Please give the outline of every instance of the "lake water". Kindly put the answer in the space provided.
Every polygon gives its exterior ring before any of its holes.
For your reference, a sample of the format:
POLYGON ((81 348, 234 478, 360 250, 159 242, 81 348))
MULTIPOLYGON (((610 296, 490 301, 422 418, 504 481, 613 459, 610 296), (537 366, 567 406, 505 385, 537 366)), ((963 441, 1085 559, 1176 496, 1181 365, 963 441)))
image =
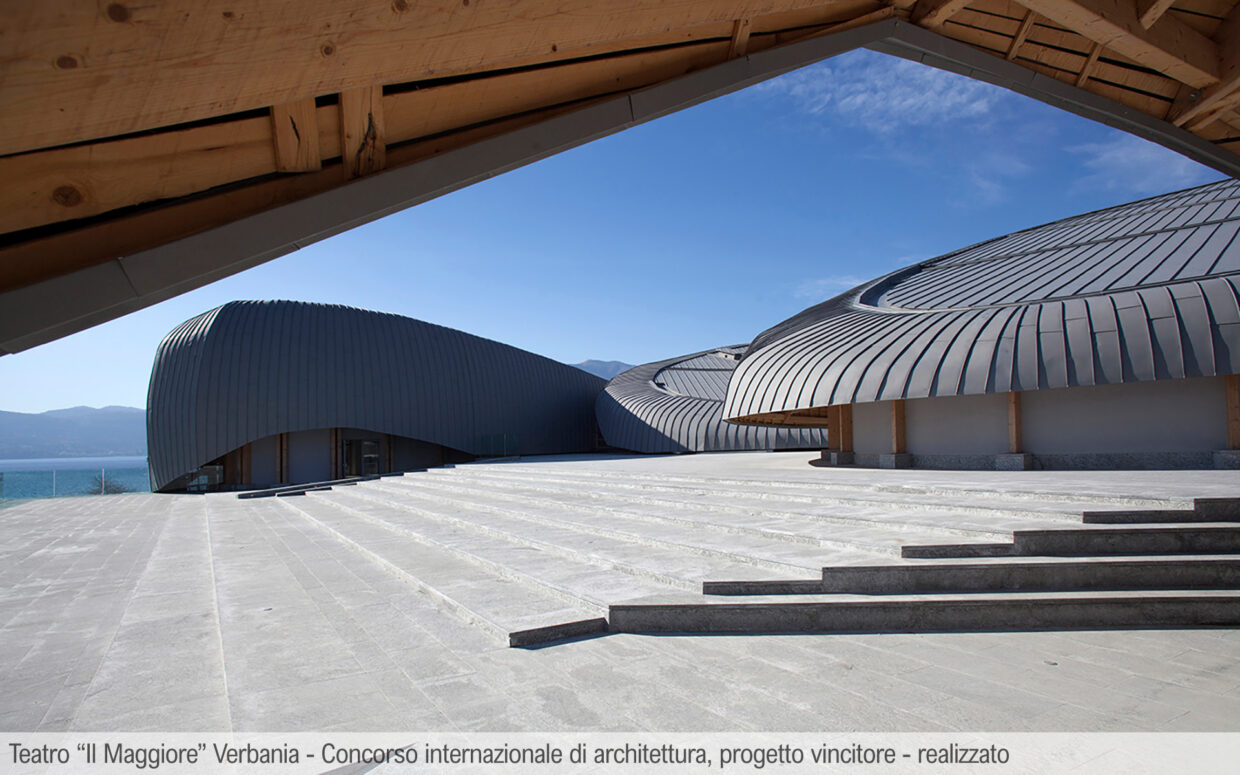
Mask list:
POLYGON ((39 498, 99 494, 101 486, 108 491, 149 492, 149 479, 146 458, 141 456, 117 456, 111 457, 49 458, 43 459, 0 459, 0 499, 39 498))

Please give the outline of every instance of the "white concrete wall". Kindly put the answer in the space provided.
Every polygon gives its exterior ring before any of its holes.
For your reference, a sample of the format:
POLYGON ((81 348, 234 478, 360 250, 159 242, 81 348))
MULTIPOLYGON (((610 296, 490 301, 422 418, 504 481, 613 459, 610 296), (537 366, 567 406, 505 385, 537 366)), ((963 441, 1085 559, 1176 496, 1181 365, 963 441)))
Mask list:
POLYGON ((999 454, 1008 452, 1007 394, 994 394, 916 399, 906 400, 906 439, 908 452, 917 455, 936 454, 940 455, 999 454))
POLYGON ((1215 377, 1023 392, 1023 432, 1025 451, 1037 454, 1123 452, 1169 452, 1224 449, 1226 442, 1223 378, 1215 377))
POLYGON ((853 438, 854 450, 858 455, 891 454, 891 402, 884 402, 861 403, 853 405, 853 438))
POLYGON ((330 431, 326 429, 317 429, 289 433, 289 468, 290 482, 301 483, 324 481, 330 478, 330 431))

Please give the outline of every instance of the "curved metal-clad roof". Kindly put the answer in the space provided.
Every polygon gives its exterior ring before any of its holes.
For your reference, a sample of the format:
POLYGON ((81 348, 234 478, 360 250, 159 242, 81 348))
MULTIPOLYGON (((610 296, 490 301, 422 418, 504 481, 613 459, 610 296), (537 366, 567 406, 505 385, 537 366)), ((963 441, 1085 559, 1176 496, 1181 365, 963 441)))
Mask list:
POLYGON ((1079 216, 991 240, 896 272, 809 309, 760 334, 747 349, 729 384, 723 416, 750 422, 778 421, 789 412, 838 404, 1240 373, 1240 181, 1224 181, 1079 216))
POLYGON ((593 402, 605 381, 578 369, 502 343, 401 316, 340 306, 286 301, 231 302, 183 323, 166 336, 157 351, 148 391, 147 426, 152 485, 155 490, 242 445, 277 433, 333 427, 350 427, 414 438, 474 454, 492 453, 496 436, 506 435, 519 454, 566 453, 594 448, 593 402))
POLYGON ((743 346, 731 346, 634 367, 614 377, 596 400, 596 412, 600 430, 609 445, 641 453, 664 453, 805 448, 826 447, 826 433, 823 429, 765 428, 733 424, 723 420, 722 405, 728 382, 743 346))

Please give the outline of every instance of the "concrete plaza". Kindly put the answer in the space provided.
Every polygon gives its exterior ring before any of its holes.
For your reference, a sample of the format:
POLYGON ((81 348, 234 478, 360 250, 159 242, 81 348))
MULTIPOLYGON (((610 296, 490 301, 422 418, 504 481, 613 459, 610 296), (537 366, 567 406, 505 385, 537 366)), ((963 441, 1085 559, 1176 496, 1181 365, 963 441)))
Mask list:
POLYGON ((499 631, 658 593, 689 595, 705 579, 811 577, 817 568, 896 558, 901 543, 996 540, 1020 527, 1078 522, 1082 509, 1185 506, 1194 497, 1240 497, 1235 472, 943 472, 813 468, 810 453, 732 453, 675 457, 584 456, 468 465, 291 498, 240 500, 233 495, 132 495, 27 501, 0 510, 0 731, 730 731, 1240 731, 1240 628, 920 634, 743 635, 609 635, 526 649, 508 648, 499 631))

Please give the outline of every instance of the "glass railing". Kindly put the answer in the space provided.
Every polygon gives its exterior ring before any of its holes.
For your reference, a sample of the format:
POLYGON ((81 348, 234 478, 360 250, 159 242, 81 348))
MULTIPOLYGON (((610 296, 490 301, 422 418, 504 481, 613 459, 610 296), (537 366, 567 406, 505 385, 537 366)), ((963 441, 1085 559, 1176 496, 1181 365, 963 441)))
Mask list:
POLYGON ((4 461, 10 464, 0 469, 0 499, 16 499, 117 494, 135 492, 150 492, 148 470, 145 464, 124 460, 115 465, 103 465, 87 467, 68 467, 73 464, 55 460, 55 466, 41 469, 12 464, 17 463, 31 463, 36 461, 4 461))

